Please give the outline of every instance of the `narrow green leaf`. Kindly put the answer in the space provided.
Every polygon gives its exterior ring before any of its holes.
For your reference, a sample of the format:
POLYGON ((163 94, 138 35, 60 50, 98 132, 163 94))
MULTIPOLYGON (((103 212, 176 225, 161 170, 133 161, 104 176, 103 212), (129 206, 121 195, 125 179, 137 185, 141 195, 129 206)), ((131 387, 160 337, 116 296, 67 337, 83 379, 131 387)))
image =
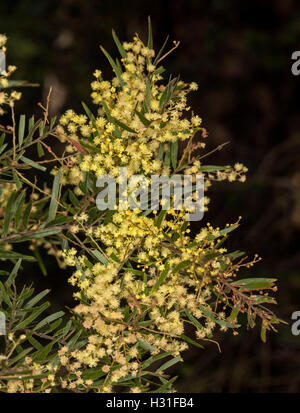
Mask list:
POLYGON ((25 229, 27 228, 30 215, 30 214, 32 207, 32 201, 29 201, 29 202, 26 207, 24 213, 22 220, 24 228, 25 229))
POLYGON ((50 291, 51 290, 48 289, 44 290, 38 294, 25 304, 24 308, 26 309, 31 308, 49 293, 50 291))
POLYGON ((20 115, 19 127, 18 132, 18 136, 19 146, 21 147, 23 142, 25 130, 25 125, 26 117, 23 113, 22 115, 20 115))
POLYGON ((102 263, 105 265, 108 264, 108 260, 107 259, 100 251, 96 250, 91 250, 92 254, 102 263))
POLYGON ((11 251, 7 251, 3 250, 0 249, 0 258, 3 259, 9 259, 13 260, 21 258, 27 261, 34 261, 36 260, 35 257, 30 256, 26 255, 11 251))
POLYGON ((177 363, 183 361, 182 357, 181 356, 177 356, 166 362, 156 370, 158 372, 163 371, 177 363))
POLYGON ((112 58, 106 50, 101 46, 100 47, 101 49, 104 54, 108 60, 112 67, 121 85, 124 86, 125 84, 121 76, 122 73, 120 71, 118 67, 112 58))
POLYGON ((114 29, 112 29, 112 35, 115 42, 115 44, 116 44, 121 56, 123 57, 121 58, 126 58, 127 56, 127 54, 124 48, 119 40, 117 35, 114 29))
POLYGON ((60 169, 57 173, 54 178, 52 190, 51 200, 49 208, 48 221, 51 221, 55 219, 56 214, 58 206, 58 200, 60 188, 61 179, 62 175, 62 170, 60 169))
POLYGON ((165 265, 164 269, 161 274, 159 278, 156 282, 151 291, 151 293, 155 292, 164 281, 168 274, 170 269, 170 264, 168 260, 165 265))
POLYGON ((46 167, 43 166, 35 162, 24 156, 22 156, 21 159, 24 163, 29 165, 32 166, 32 167, 45 172, 46 171, 46 167))
POLYGON ((168 148, 166 152, 164 162, 167 167, 171 166, 170 165, 171 159, 171 143, 169 143, 168 146, 168 148))
POLYGON ((240 289, 241 291, 248 290, 271 289, 270 288, 274 287, 274 283, 278 280, 275 279, 261 278, 247 278, 249 279, 244 279, 233 282, 232 281, 232 285, 241 287, 240 289))
POLYGON ((147 46, 149 49, 153 49, 153 41, 152 28, 151 19, 149 15, 148 18, 148 41, 147 46))
POLYGON ((13 330, 16 331, 23 328, 27 326, 41 314, 46 309, 50 306, 50 302, 46 302, 43 304, 35 311, 28 317, 17 325, 18 326, 15 326, 13 330))
POLYGON ((57 312, 48 316, 36 325, 33 329, 35 331, 48 324, 49 324, 57 319, 62 317, 65 313, 62 311, 58 311, 60 312, 57 312))
POLYGON ((136 111, 134 111, 139 118, 143 124, 144 126, 149 127, 151 123, 151 121, 150 121, 140 112, 136 109, 134 110, 136 111))
POLYGON ((47 237, 60 233, 62 230, 59 228, 52 229, 50 228, 48 229, 43 229, 30 234, 30 235, 19 236, 10 241, 14 243, 22 242, 34 239, 38 239, 47 237))
POLYGON ((14 281, 16 277, 22 261, 22 259, 18 259, 18 260, 10 274, 10 275, 6 282, 6 285, 11 286, 14 281))
POLYGON ((185 341, 190 344, 199 348, 204 349, 204 346, 203 346, 189 337, 183 334, 182 333, 180 337, 185 341))
POLYGON ((156 56, 153 64, 156 65, 157 62, 162 54, 163 51, 168 41, 169 37, 169 35, 168 35, 165 40, 161 48, 157 54, 156 56))
POLYGON ((17 190, 21 189, 22 185, 22 184, 18 176, 15 171, 14 169, 13 171, 13 177, 17 187, 17 190))
POLYGON ((35 247, 34 252, 34 254, 37 260, 39 266, 41 270, 43 275, 46 276, 47 276, 47 270, 44 264, 38 248, 39 247, 35 247))
POLYGON ((37 143, 37 148, 38 156, 40 159, 43 155, 44 157, 44 151, 43 147, 40 142, 37 143))
POLYGON ((154 349, 150 344, 139 338, 137 340, 140 345, 144 350, 149 351, 153 351, 154 349))
POLYGON ((175 170, 177 166, 178 147, 178 141, 171 143, 171 160, 173 169, 175 170))
POLYGON ((164 154, 164 143, 160 143, 158 155, 158 159, 161 160, 163 160, 164 154))
POLYGON ((7 236, 12 217, 13 205, 15 198, 16 193, 12 193, 8 200, 5 210, 5 214, 4 218, 2 234, 1 236, 2 238, 7 236))

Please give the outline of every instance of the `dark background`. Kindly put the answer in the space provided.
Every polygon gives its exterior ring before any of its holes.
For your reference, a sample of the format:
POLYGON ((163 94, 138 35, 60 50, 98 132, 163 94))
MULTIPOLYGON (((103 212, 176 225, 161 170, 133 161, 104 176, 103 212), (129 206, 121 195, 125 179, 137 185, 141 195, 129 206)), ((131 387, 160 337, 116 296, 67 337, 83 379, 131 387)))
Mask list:
MULTIPOLYGON (((110 66, 98 48, 101 43, 113 56, 118 53, 111 37, 111 28, 115 28, 121 40, 130 40, 137 31, 145 41, 147 34, 147 16, 151 14, 155 48, 159 49, 168 33, 171 40, 181 40, 180 48, 163 63, 170 74, 180 74, 185 81, 197 81, 200 89, 191 95, 191 103, 209 132, 208 149, 213 149, 220 144, 229 140, 230 144, 206 160, 208 164, 231 164, 242 161, 249 169, 247 183, 217 183, 210 192, 211 206, 204 220, 221 227, 243 216, 240 228, 230 235, 228 248, 246 250, 252 257, 257 251, 263 259, 248 275, 277 277, 279 286, 277 314, 290 324, 281 326, 278 334, 269 334, 267 344, 261 344, 258 328, 250 332, 243 327, 237 337, 229 333, 218 337, 223 351, 220 355, 215 345, 208 345, 206 350, 192 349, 185 354, 185 364, 179 368, 178 392, 300 392, 300 336, 291 335, 291 313, 300 309, 300 256, 299 251, 300 215, 300 78, 291 74, 291 52, 300 49, 300 4, 295 0, 250 1, 200 0, 128 1, 74 0, 6 1, 0 3, 0 32, 9 36, 7 63, 18 65, 17 78, 39 83, 41 87, 23 90, 23 98, 16 109, 25 114, 40 113, 36 103, 45 100, 50 84, 53 88, 51 114, 59 114, 69 107, 81 111, 81 99, 89 103, 90 85, 94 68, 101 68, 108 79, 111 75, 110 66)), ((38 290, 49 286, 56 292, 52 295, 56 308, 71 304, 71 296, 67 287, 68 272, 58 272, 53 259, 47 258, 50 269, 48 277, 43 278, 33 266, 24 282, 35 281, 38 290)))

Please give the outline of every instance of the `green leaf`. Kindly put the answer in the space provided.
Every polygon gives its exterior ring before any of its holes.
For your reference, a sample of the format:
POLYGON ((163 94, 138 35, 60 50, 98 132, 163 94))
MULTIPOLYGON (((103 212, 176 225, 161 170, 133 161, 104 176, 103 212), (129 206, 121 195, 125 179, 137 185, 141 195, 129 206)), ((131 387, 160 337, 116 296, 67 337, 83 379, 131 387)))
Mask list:
POLYGON ((171 166, 170 165, 171 159, 171 143, 169 143, 168 146, 168 148, 166 152, 164 162, 167 167, 171 166))
POLYGON ((264 323, 265 322, 262 322, 261 331, 261 338, 264 343, 266 343, 266 327, 264 323))
POLYGON ((48 222, 54 220, 55 218, 58 206, 58 201, 60 186, 62 174, 62 170, 60 169, 57 173, 54 178, 52 190, 51 200, 49 208, 48 221, 47 219, 48 222))
POLYGON ((122 74, 118 67, 112 58, 106 50, 101 46, 100 47, 101 49, 104 54, 108 60, 114 71, 121 85, 124 86, 125 84, 125 83, 122 78, 121 75, 122 74))
POLYGON ((206 317, 210 319, 221 326, 223 326, 229 328, 234 328, 238 327, 238 325, 234 325, 223 320, 222 320, 215 318, 213 312, 207 308, 201 305, 199 307, 206 317))
POLYGON ((44 290, 38 294, 25 304, 24 308, 26 309, 31 308, 49 293, 50 291, 51 290, 48 289, 44 290))
POLYGON ((39 247, 35 247, 34 252, 34 254, 37 260, 39 266, 41 270, 43 275, 46 276, 47 276, 47 270, 44 264, 38 248, 39 247))
POLYGON ((6 134, 4 133, 2 133, 0 137, 0 148, 1 148, 4 142, 6 134))
POLYGON ((149 49, 153 49, 153 41, 152 28, 151 19, 149 15, 148 18, 148 39, 147 46, 149 49))
POLYGON ((161 56, 164 49, 168 41, 169 37, 169 35, 168 35, 161 48, 157 54, 156 56, 153 64, 154 64, 155 66, 158 61, 160 57, 161 56))
POLYGON ((186 311, 187 312, 185 312, 187 316, 196 328, 201 329, 199 330, 203 329, 203 326, 201 324, 193 315, 186 311))
POLYGON ((155 362, 163 358, 165 358, 171 355, 173 353, 169 352, 165 352, 167 353, 157 354, 159 355, 149 357, 148 359, 143 362, 142 363, 142 368, 143 370, 147 368, 153 364, 155 362))
POLYGON ((75 207, 78 207, 80 205, 79 201, 72 191, 69 188, 69 192, 68 190, 70 200, 75 207))
POLYGON ((140 345, 144 350, 149 351, 153 351, 154 349, 150 344, 139 338, 137 340, 140 345))
POLYGON ((205 165, 207 166, 200 166, 199 170, 205 172, 211 172, 220 171, 228 169, 228 166, 209 165, 205 165))
POLYGON ((21 159, 24 163, 29 165, 36 169, 40 170, 45 172, 46 171, 46 167, 43 166, 35 162, 24 156, 22 156, 21 159))
POLYGON ((112 118, 114 122, 115 123, 123 129, 134 134, 138 133, 133 129, 129 127, 122 122, 117 119, 112 117, 112 118))
POLYGON ((223 229, 219 231, 217 235, 211 235, 207 237, 208 240, 212 240, 224 235, 225 235, 231 232, 236 229, 239 225, 240 224, 235 224, 228 226, 229 227, 223 229))
POLYGON ((54 340, 49 343, 42 349, 35 353, 34 358, 33 356, 34 361, 40 361, 45 360, 52 349, 52 348, 56 342, 59 340, 54 340))
POLYGON ((5 210, 5 214, 4 218, 2 234, 1 236, 2 238, 7 236, 12 217, 13 208, 13 204, 15 199, 15 193, 12 193, 8 200, 5 210))
POLYGON ((161 160, 163 160, 164 154, 164 143, 160 143, 158 155, 158 159, 161 160))
POLYGON ((156 282, 151 291, 151 293, 155 292, 164 281, 168 274, 170 269, 170 264, 168 260, 165 265, 165 267, 161 274, 159 278, 156 282))
POLYGON ((112 35, 115 42, 115 44, 116 44, 121 56, 123 57, 121 58, 126 58, 127 56, 127 54, 124 48, 119 40, 117 35, 114 29, 112 29, 112 35))
POLYGON ((103 108, 106 114, 109 121, 115 125, 115 132, 118 138, 121 138, 121 133, 115 120, 111 115, 110 111, 106 103, 107 102, 102 101, 103 108))
POLYGON ((32 201, 29 201, 29 202, 26 207, 24 213, 22 220, 24 228, 25 229, 27 228, 28 224, 28 222, 30 214, 32 207, 32 201))
POLYGON ((167 211, 165 210, 161 210, 157 217, 157 219, 155 224, 159 229, 163 221, 165 216, 166 216, 167 211))
POLYGON ((9 277, 6 282, 6 285, 11 286, 14 281, 15 277, 16 277, 22 261, 22 259, 18 259, 18 260, 13 269, 9 277))
POLYGON ((7 146, 7 143, 6 143, 0 147, 0 154, 4 151, 7 146))
POLYGON ((19 225, 22 215, 23 206, 25 201, 25 190, 23 190, 18 197, 16 201, 16 205, 15 207, 16 211, 15 216, 15 221, 14 228, 17 229, 19 225))
POLYGON ((236 305, 236 306, 233 307, 230 315, 228 318, 229 321, 233 323, 234 322, 236 321, 238 313, 239 313, 240 307, 236 305))
POLYGON ((34 311, 31 315, 21 322, 16 326, 15 326, 13 330, 16 331, 23 328, 27 326, 41 314, 46 309, 50 306, 50 302, 46 302, 43 304, 34 311))
POLYGON ((18 176, 15 171, 14 169, 13 171, 13 177, 17 187, 17 190, 21 189, 22 185, 22 184, 18 176))
POLYGON ((21 258, 22 259, 28 261, 36 261, 35 257, 30 256, 26 255, 11 251, 7 251, 3 250, 0 249, 0 258, 3 259, 10 259, 12 260, 21 258))
POLYGON ((150 121, 140 112, 136 109, 134 110, 136 111, 134 111, 139 118, 141 122, 142 122, 144 126, 149 127, 151 123, 151 121, 150 121))
POLYGON ((37 150, 39 158, 42 158, 40 157, 44 156, 44 151, 43 147, 39 141, 37 144, 37 150))
POLYGON ((82 101, 81 103, 85 111, 89 118, 92 122, 93 123, 95 122, 95 118, 93 114, 86 104, 82 101))
POLYGON ((150 392, 151 393, 163 393, 169 390, 170 389, 172 384, 177 380, 177 376, 174 377, 168 381, 166 380, 164 380, 164 384, 154 391, 150 392))
POLYGON ((151 99, 151 83, 148 77, 146 80, 146 97, 145 97, 148 110, 150 109, 151 99))
POLYGON ((13 358, 9 360, 9 365, 11 366, 16 363, 16 362, 20 360, 25 359, 26 355, 31 352, 33 348, 31 347, 30 347, 26 349, 21 352, 16 356, 13 358))
POLYGON ((50 228, 48 229, 44 229, 36 231, 35 232, 28 235, 20 236, 17 237, 11 240, 11 242, 15 243, 22 242, 34 239, 38 239, 48 237, 59 233, 63 230, 59 228, 52 229, 50 228))
POLYGON ((173 271, 174 274, 181 271, 183 269, 191 265, 191 261, 187 260, 183 261, 176 266, 173 271))
POLYGON ((171 160, 173 169, 175 170, 177 165, 178 148, 178 141, 176 142, 172 142, 171 145, 171 160))
POLYGON ((185 341, 190 344, 199 348, 204 349, 204 346, 203 346, 189 337, 183 334, 181 334, 180 337, 185 341))
POLYGON ((22 115, 20 115, 19 127, 18 132, 18 136, 19 146, 21 147, 23 142, 25 130, 25 125, 26 117, 23 113, 22 115))
POLYGON ((62 317, 65 313, 62 311, 58 311, 60 312, 57 312, 48 316, 36 325, 33 329, 35 331, 48 324, 49 324, 57 319, 62 317))
POLYGON ((40 350, 44 347, 33 337, 32 333, 28 333, 26 336, 27 340, 32 344, 35 349, 39 351, 40 350))
POLYGON ((5 286, 1 281, 0 284, 0 296, 1 300, 3 299, 7 305, 8 305, 11 310, 12 307, 12 302, 9 295, 6 290, 5 286))
POLYGON ((232 281, 232 285, 236 286, 241 287, 240 289, 241 291, 248 290, 253 290, 268 289, 273 288, 277 279, 259 278, 247 278, 249 279, 244 279, 233 282, 232 281))
POLYGON ((52 118, 51 117, 50 125, 50 129, 53 129, 54 126, 57 118, 56 116, 52 118))
POLYGON ((107 374, 103 372, 100 367, 95 367, 97 368, 91 368, 84 371, 83 370, 82 377, 85 380, 96 380, 105 375, 107 374))
POLYGON ((175 357, 165 363, 156 370, 158 372, 163 371, 177 363, 183 361, 182 357, 180 356, 176 356, 178 357, 175 357))
POLYGON ((92 254, 103 264, 105 265, 108 264, 109 261, 107 259, 100 251, 96 250, 91 250, 92 254))

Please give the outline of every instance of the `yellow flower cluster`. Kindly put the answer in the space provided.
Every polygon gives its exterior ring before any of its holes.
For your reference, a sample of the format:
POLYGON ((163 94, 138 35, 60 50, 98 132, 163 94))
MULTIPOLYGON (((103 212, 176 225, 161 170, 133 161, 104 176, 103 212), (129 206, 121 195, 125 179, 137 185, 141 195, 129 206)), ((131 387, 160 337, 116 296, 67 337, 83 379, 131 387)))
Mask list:
MULTIPOLYGON (((61 363, 74 373, 88 367, 101 366, 106 378, 100 391, 105 391, 104 386, 112 386, 128 376, 137 377, 141 356, 141 348, 146 347, 153 356, 163 351, 178 356, 188 347, 182 336, 187 319, 186 312, 198 320, 203 320, 203 324, 198 323, 196 334, 198 339, 204 339, 211 335, 217 323, 221 324, 221 329, 225 331, 227 327, 224 312, 216 313, 212 320, 210 308, 207 303, 211 297, 211 279, 218 276, 222 271, 222 266, 228 267, 228 272, 225 276, 231 276, 230 261, 224 254, 226 250, 217 246, 222 232, 209 225, 200 232, 193 241, 189 235, 190 230, 186 225, 183 212, 170 210, 159 227, 157 221, 140 215, 140 211, 115 211, 112 222, 87 231, 93 239, 105 246, 103 252, 109 259, 108 264, 99 263, 93 264, 84 256, 77 256, 75 248, 64 252, 66 264, 78 267, 70 279, 71 284, 80 289, 75 295, 81 302, 74 310, 81 317, 84 328, 90 331, 89 342, 85 347, 69 352, 65 349, 60 352, 61 363), (173 242, 167 241, 177 234, 177 240, 173 242)), ((63 382, 66 389, 74 385, 74 379, 63 382)))
MULTIPOLYGON (((189 225, 185 220, 186 210, 176 211, 172 208, 154 214, 149 218, 139 209, 123 211, 117 206, 111 218, 104 224, 88 227, 82 218, 70 229, 73 234, 82 231, 91 243, 98 246, 95 256, 100 259, 95 265, 83 254, 78 255, 75 248, 62 252, 66 265, 76 266, 76 270, 70 278, 70 283, 78 289, 74 296, 81 302, 74 310, 89 333, 88 343, 77 350, 62 349, 59 354, 61 363, 74 375, 64 380, 63 387, 71 389, 79 385, 93 387, 89 380, 82 379, 79 371, 101 365, 103 381, 98 391, 113 391, 114 386, 129 377, 137 377, 145 350, 155 356, 163 351, 178 357, 187 347, 184 334, 185 324, 191 322, 196 328, 196 337, 201 340, 209 338, 218 323, 224 331, 233 326, 227 322, 223 311, 212 312, 209 304, 214 289, 218 292, 218 277, 234 277, 239 266, 234 266, 225 248, 219 247, 220 239, 225 233, 208 225, 193 239, 190 235, 189 225)), ((103 80, 101 70, 95 70, 91 97, 98 108, 96 117, 85 107, 87 115, 79 115, 70 109, 62 116, 57 132, 61 140, 69 142, 68 150, 74 152, 71 167, 66 165, 63 183, 75 185, 75 194, 82 194, 78 184, 83 181, 85 174, 90 174, 95 178, 107 173, 117 178, 119 167, 126 167, 129 177, 137 173, 148 177, 152 174, 168 174, 178 170, 185 174, 206 173, 206 187, 211 184, 210 180, 237 179, 243 181, 246 169, 242 164, 218 169, 212 168, 203 168, 199 160, 191 157, 191 152, 185 152, 176 168, 173 164, 164 162, 159 152, 168 150, 169 145, 181 141, 187 141, 187 150, 191 149, 193 136, 199 131, 206 137, 206 132, 201 127, 201 119, 198 115, 185 116, 189 111, 186 98, 188 91, 197 90, 197 83, 188 84, 176 79, 165 86, 161 84, 163 68, 157 64, 154 51, 144 45, 137 35, 131 43, 123 43, 122 66, 115 67, 116 76, 110 81, 103 80)), ((134 387, 131 391, 143 391, 143 384, 134 387)), ((206 147, 201 141, 194 149, 206 147)), ((206 196, 203 204, 208 205, 209 200, 206 196)))
POLYGON ((97 177, 107 173, 116 176, 120 166, 127 166, 129 177, 136 173, 141 173, 147 176, 153 173, 170 174, 170 168, 157 159, 157 154, 160 143, 175 142, 179 140, 187 140, 197 132, 202 120, 197 116, 192 116, 190 120, 183 118, 184 113, 189 111, 186 100, 186 96, 189 91, 195 89, 195 83, 189 84, 180 81, 176 83, 175 97, 166 104, 162 104, 163 98, 168 91, 166 86, 159 84, 162 79, 160 72, 152 62, 154 51, 144 46, 139 38, 135 37, 133 43, 125 43, 126 57, 122 59, 124 70, 120 77, 114 77, 111 82, 102 79, 101 71, 96 70, 94 74, 96 80, 92 82, 92 97, 95 104, 99 105, 98 114, 95 118, 91 119, 84 115, 77 115, 70 109, 61 117, 58 131, 61 137, 81 142, 83 146, 92 145, 95 153, 83 155, 79 165, 82 171, 92 171, 97 177))

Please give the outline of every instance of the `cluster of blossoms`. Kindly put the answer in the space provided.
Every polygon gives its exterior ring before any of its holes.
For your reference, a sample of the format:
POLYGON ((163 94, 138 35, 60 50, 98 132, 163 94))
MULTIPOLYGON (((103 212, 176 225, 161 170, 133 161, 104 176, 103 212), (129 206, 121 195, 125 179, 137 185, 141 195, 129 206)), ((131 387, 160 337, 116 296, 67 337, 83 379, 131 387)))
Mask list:
MULTIPOLYGON (((158 221, 140 215, 140 211, 116 211, 111 223, 94 228, 88 228, 85 232, 102 245, 105 256, 110 257, 109 264, 97 263, 93 264, 83 255, 78 255, 75 247, 63 253, 67 265, 76 266, 77 270, 73 274, 69 282, 78 289, 74 296, 81 302, 75 309, 75 313, 81 318, 84 328, 90 332, 88 345, 69 353, 66 347, 60 351, 60 362, 76 376, 64 381, 63 386, 71 389, 80 384, 77 380, 82 370, 100 365, 105 379, 99 391, 110 391, 124 379, 138 376, 145 346, 152 356, 164 351, 175 357, 180 355, 188 347, 184 337, 185 325, 191 321, 197 319, 196 337, 200 340, 209 338, 218 324, 223 332, 235 325, 226 321, 225 313, 222 309, 213 315, 208 304, 212 297, 212 288, 216 292, 220 291, 219 278, 235 277, 240 266, 233 264, 225 248, 218 247, 223 232, 208 225, 193 239, 189 236, 190 230, 186 224, 183 212, 169 210, 165 218, 158 227, 158 221), (167 242, 168 236, 171 240, 176 233, 176 242, 167 242)), ((146 390, 141 384, 140 391, 146 390)))
MULTIPOLYGON (((104 224, 88 227, 85 222, 89 216, 82 217, 70 230, 75 234, 81 231, 93 244, 98 246, 105 261, 94 264, 83 254, 73 248, 63 252, 65 264, 77 267, 69 282, 78 289, 74 296, 81 302, 74 310, 82 321, 82 325, 90 332, 88 343, 80 349, 69 351, 67 346, 60 351, 60 361, 73 375, 63 381, 63 387, 71 389, 75 387, 87 385, 81 377, 81 370, 88 367, 92 368, 100 365, 104 378, 99 391, 110 391, 129 377, 138 377, 145 349, 153 356, 165 352, 177 358, 187 347, 184 325, 190 323, 197 327, 195 334, 199 341, 211 337, 217 323, 223 331, 234 327, 234 323, 227 322, 223 307, 213 314, 209 303, 213 294, 222 290, 222 280, 236 275, 240 265, 233 264, 232 258, 223 247, 219 247, 223 233, 209 225, 201 230, 195 238, 191 239, 189 225, 185 220, 185 211, 175 211, 172 207, 149 218, 138 209, 123 211, 116 206, 110 221, 104 224)), ((198 88, 195 83, 188 84, 176 79, 165 86, 161 83, 163 70, 151 48, 145 46, 136 35, 132 43, 123 43, 122 50, 123 73, 120 68, 111 82, 103 79, 100 69, 95 71, 91 97, 98 108, 96 117, 87 110, 87 115, 78 115, 70 109, 61 118, 57 131, 61 141, 68 141, 67 151, 74 152, 68 164, 64 168, 63 184, 74 184, 76 196, 83 194, 80 185, 88 174, 95 179, 105 174, 117 177, 119 167, 126 167, 129 177, 137 173, 147 177, 153 174, 162 174, 170 176, 174 173, 193 174, 204 173, 207 188, 213 180, 244 181, 247 169, 240 163, 215 170, 202 168, 199 158, 190 156, 193 150, 206 147, 204 140, 193 145, 192 140, 198 131, 206 139, 207 133, 201 126, 202 120, 198 115, 183 116, 191 111, 187 103, 187 93, 198 88), (180 161, 175 165, 163 160, 161 154, 168 151, 169 145, 181 141, 186 142, 186 148, 180 161)), ((141 381, 138 387, 134 386, 130 391, 145 391, 145 384, 141 381)), ((205 205, 210 200, 205 196, 205 205)))
MULTIPOLYGON (((191 91, 197 89, 197 84, 193 82, 189 84, 174 78, 168 86, 161 84, 163 68, 157 65, 154 50, 148 49, 136 35, 132 43, 124 43, 124 56, 121 60, 123 64, 124 71, 113 78, 111 82, 103 79, 100 69, 94 72, 95 79, 91 85, 93 91, 91 95, 93 101, 98 107, 97 116, 77 115, 73 110, 69 110, 61 117, 58 131, 61 139, 71 142, 67 149, 74 152, 74 147, 78 141, 84 149, 85 154, 74 155, 72 168, 68 170, 65 176, 66 183, 77 185, 83 178, 80 172, 91 172, 98 177, 108 173, 116 178, 119 167, 126 166, 129 177, 137 173, 147 176, 154 174, 164 174, 169 175, 173 172, 171 166, 162 162, 158 157, 159 149, 167 148, 169 143, 181 141, 190 142, 196 133, 201 131, 202 137, 206 138, 206 131, 201 126, 202 120, 198 115, 183 116, 191 111, 187 103, 187 94, 191 91), (172 90, 172 99, 169 98, 172 90)), ((246 169, 242 164, 236 164, 236 168, 226 167, 223 171, 216 174, 211 173, 208 177, 222 180, 227 178, 231 181, 237 179, 244 180, 246 169)), ((185 166, 185 173, 198 173, 201 169, 200 160, 192 160, 190 164, 185 166)), ((198 142, 198 147, 205 148, 205 142, 198 142)))

